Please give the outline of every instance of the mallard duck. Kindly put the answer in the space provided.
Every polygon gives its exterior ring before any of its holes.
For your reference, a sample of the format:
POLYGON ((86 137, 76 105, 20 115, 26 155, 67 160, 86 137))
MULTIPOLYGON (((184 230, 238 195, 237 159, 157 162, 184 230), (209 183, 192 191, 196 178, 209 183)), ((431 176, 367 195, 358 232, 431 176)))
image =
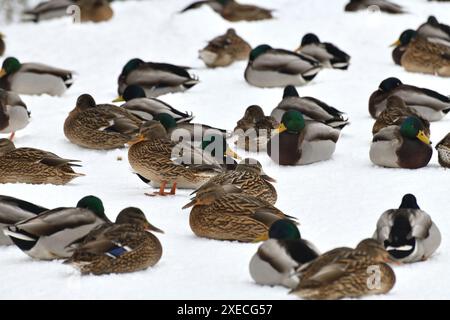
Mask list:
POLYGON ((292 289, 296 288, 299 282, 299 277, 295 274, 295 270, 302 265, 310 262, 318 257, 320 253, 314 245, 308 241, 301 238, 300 232, 295 224, 286 219, 282 219, 273 223, 269 229, 269 239, 259 246, 257 253, 253 255, 249 265, 250 275, 257 284, 274 286, 275 285, 281 285, 292 289))
POLYGON ((449 133, 436 145, 436 149, 438 152, 438 157, 440 165, 447 168, 450 168, 450 133, 449 133))
POLYGON ((22 20, 25 21, 39 22, 39 21, 57 18, 63 17, 68 15, 67 11, 68 7, 76 4, 76 0, 50 0, 41 2, 31 9, 25 10, 22 15, 22 20))
POLYGON ((345 7, 345 11, 350 12, 365 10, 370 8, 375 7, 381 11, 392 14, 401 14, 406 12, 402 6, 396 4, 386 0, 351 0, 345 7))
POLYGON ((122 148, 129 141, 137 135, 142 121, 129 112, 125 109, 114 105, 102 104, 98 106, 92 96, 87 94, 82 94, 77 100, 75 108, 69 114, 64 123, 64 132, 67 139, 73 143, 86 148, 107 150, 106 149, 122 148))
POLYGON ((200 193, 209 188, 211 184, 216 185, 226 185, 230 184, 238 186, 243 193, 251 195, 261 199, 273 205, 276 203, 277 197, 277 192, 271 182, 276 182, 276 180, 267 175, 263 170, 260 162, 254 159, 246 158, 241 161, 236 167, 235 170, 225 172, 217 175, 204 184, 198 189, 191 194, 200 193))
POLYGON ((48 210, 48 209, 20 199, 3 195, 0 195, 0 246, 7 245, 11 245, 14 243, 3 233, 3 229, 8 226, 33 217, 43 212, 48 210))
POLYGON ((403 84, 398 78, 391 77, 384 80, 379 84, 379 89, 372 93, 369 100, 369 112, 373 118, 377 118, 386 107, 387 98, 394 95, 399 96, 407 106, 411 108, 415 111, 424 119, 428 121, 437 121, 443 118, 450 110, 450 98, 435 91, 429 89, 416 87, 415 86, 403 84))
POLYGON ((193 3, 181 11, 181 13, 185 12, 189 10, 198 8, 203 5, 207 5, 220 15, 225 19, 232 22, 241 21, 253 21, 269 19, 273 18, 272 14, 272 10, 270 10, 252 5, 240 4, 234 0, 207 0, 205 1, 198 1, 193 3))
POLYGON ((331 43, 327 42, 321 42, 317 36, 317 35, 310 33, 304 35, 302 39, 301 44, 294 52, 305 54, 317 60, 321 63, 322 67, 338 69, 347 70, 349 65, 350 60, 350 56, 331 43))
POLYGON ((84 174, 74 172, 73 167, 80 166, 75 163, 80 161, 61 158, 55 154, 50 152, 32 148, 16 148, 14 144, 8 139, 0 139, 0 183, 18 183, 41 184, 46 184, 63 185, 78 177, 84 176, 84 174))
POLYGON ((179 111, 168 104, 156 98, 147 98, 144 90, 139 86, 131 85, 126 87, 122 96, 117 98, 112 102, 121 102, 125 101, 127 102, 120 106, 125 109, 143 121, 153 120, 156 115, 163 113, 170 114, 174 118, 177 123, 184 122, 190 122, 194 117, 193 115, 186 112, 179 111))
POLYGON ((270 139, 272 133, 280 124, 271 116, 265 116, 263 109, 257 105, 252 105, 247 108, 243 117, 238 121, 233 133, 237 138, 235 144, 240 148, 250 151, 257 152, 266 150, 268 140, 270 139))
POLYGON ((144 90, 147 97, 156 97, 168 93, 182 92, 187 90, 199 83, 198 78, 191 76, 188 72, 189 67, 180 66, 164 63, 145 62, 138 58, 134 58, 127 62, 122 71, 118 79, 118 92, 121 96, 128 85, 140 85, 144 90))
POLYGON ((20 130, 26 127, 29 123, 30 113, 27 109, 26 105, 16 93, 5 91, 7 90, 0 89, 0 133, 10 133, 10 140, 13 140, 16 131, 20 130))
POLYGON ((438 22, 437 18, 432 15, 428 17, 427 22, 419 26, 417 30, 417 34, 426 38, 430 41, 440 43, 450 47, 450 26, 438 22))
POLYGON ((318 122, 311 122, 306 124, 302 114, 295 110, 289 110, 283 116, 281 120, 281 124, 277 130, 278 134, 274 135, 268 143, 267 148, 267 152, 273 161, 281 165, 302 165, 330 159, 335 150, 336 144, 340 135, 340 131, 322 123, 318 122))
POLYGON ((354 298, 369 295, 388 293, 393 287, 395 283, 395 274, 390 266, 384 262, 392 261, 383 246, 373 239, 365 239, 354 250, 349 248, 338 248, 325 253, 321 255, 311 262, 300 267, 299 272, 300 281, 298 286, 290 292, 304 299, 329 299, 354 298))
POLYGON ((255 242, 267 240, 270 226, 276 221, 282 219, 296 219, 285 214, 267 202, 259 198, 243 193, 241 189, 234 185, 217 185, 211 184, 208 188, 196 193, 196 195, 183 209, 193 207, 190 213, 190 227, 196 236, 219 240, 226 240, 244 242, 255 242))
POLYGON ((381 112, 375 122, 373 126, 372 133, 375 134, 379 132, 383 128, 393 125, 399 125, 408 117, 412 116, 418 118, 422 123, 424 127, 424 133, 430 138, 430 122, 420 117, 416 111, 406 105, 403 100, 398 96, 394 95, 388 97, 386 103, 386 109, 381 112))
POLYGON ((6 47, 4 40, 4 36, 5 38, 4 33, 3 35, 0 31, 0 56, 4 56, 3 55, 5 51, 6 47))
POLYGON ((160 259, 162 255, 162 247, 160 241, 151 232, 158 232, 163 233, 163 231, 155 227, 148 222, 143 212, 139 208, 130 207, 121 211, 116 219, 116 224, 105 224, 90 232, 74 252, 72 257, 65 262, 79 269, 82 274, 92 274, 97 275, 115 273, 124 273, 140 271, 155 265, 160 259))
POLYGON ((205 135, 200 145, 201 149, 208 154, 215 158, 215 159, 220 165, 224 170, 235 170, 238 164, 236 160, 240 160, 241 159, 239 155, 231 149, 226 139, 222 134, 218 133, 214 133, 205 135))
POLYGON ((321 69, 320 63, 313 58, 287 50, 281 49, 274 49, 266 44, 258 46, 252 50, 249 56, 249 60, 244 75, 247 82, 253 86, 262 87, 284 87, 288 85, 292 85, 296 86, 303 85, 315 78, 317 74, 321 69))
POLYGON ((224 35, 221 35, 211 40, 206 47, 199 51, 199 56, 201 60, 203 60, 206 65, 211 68, 228 66, 235 61, 243 60, 247 59, 251 50, 251 46, 243 39, 239 36, 233 28, 229 28, 224 35))
POLYGON ((5 234, 9 236, 16 246, 32 258, 42 260, 48 260, 68 258, 72 255, 74 249, 91 230, 100 225, 109 221, 104 212, 103 202, 95 196, 86 196, 80 200, 75 208, 71 207, 62 207, 42 212, 39 215, 10 226, 4 230, 5 234))
POLYGON ((0 88, 10 91, 13 91, 19 94, 36 95, 46 94, 54 96, 61 96, 69 88, 70 88, 73 82, 72 75, 72 71, 55 68, 47 65, 36 63, 21 63, 17 58, 9 57, 4 60, 0 72, 0 88))
POLYGON ((441 242, 441 235, 439 230, 428 214, 419 207, 415 196, 411 194, 407 194, 403 196, 401 206, 397 209, 391 209, 384 212, 379 219, 377 223, 376 230, 372 237, 382 244, 389 253, 396 261, 404 263, 409 263, 427 260, 437 249, 441 242))
POLYGON ((340 111, 324 102, 312 97, 300 97, 295 87, 290 85, 285 87, 282 100, 277 107, 272 110, 271 115, 273 117, 279 122, 280 122, 285 112, 292 110, 296 110, 302 113, 303 117, 310 122, 310 120, 323 123, 337 129, 341 129, 349 124, 348 118, 346 117, 345 113, 340 111))
POLYGON ((80 18, 81 22, 99 22, 106 21, 110 20, 113 16, 113 11, 108 1, 106 0, 78 0, 76 4, 80 7, 80 11, 81 15, 80 18))
POLYGON ((220 164, 212 157, 202 150, 195 147, 191 144, 180 142, 177 143, 170 140, 164 127, 160 122, 152 120, 145 123, 141 128, 139 138, 129 142, 130 146, 128 153, 128 159, 130 164, 133 169, 139 176, 144 178, 154 186, 159 186, 159 192, 153 193, 156 195, 174 195, 177 188, 196 189, 211 178, 222 171, 220 164), (170 194, 165 192, 165 188, 171 186, 170 194))
POLYGON ((431 158, 433 150, 429 138, 425 133, 423 124, 417 117, 407 117, 400 126, 392 125, 384 128, 374 135, 370 150, 370 158, 373 163, 379 166, 394 168, 400 168, 415 169, 423 167, 427 165, 431 158))

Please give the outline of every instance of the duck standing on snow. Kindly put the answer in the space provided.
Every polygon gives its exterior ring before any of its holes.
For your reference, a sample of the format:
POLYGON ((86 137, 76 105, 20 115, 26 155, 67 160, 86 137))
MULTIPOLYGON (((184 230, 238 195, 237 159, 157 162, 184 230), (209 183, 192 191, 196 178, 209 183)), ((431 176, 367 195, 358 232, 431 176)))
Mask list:
POLYGON ((0 133, 10 133, 10 140, 12 141, 15 135, 15 132, 24 128, 29 124, 30 113, 27 109, 26 105, 16 93, 0 89, 0 133))
POLYGON ((199 56, 201 60, 203 60, 206 65, 211 68, 228 66, 235 61, 246 60, 248 57, 252 47, 243 39, 239 36, 233 28, 229 28, 224 35, 221 35, 211 40, 206 47, 199 51, 199 56))
POLYGON ((283 114, 279 128, 277 129, 278 133, 272 137, 267 146, 267 152, 273 161, 281 165, 303 165, 330 159, 335 150, 338 139, 340 135, 340 131, 322 123, 313 121, 307 124, 302 114, 295 110, 290 110, 283 114))
POLYGON ((419 207, 415 196, 411 194, 407 194, 403 196, 401 206, 397 209, 391 209, 384 212, 378 220, 376 229, 373 238, 383 245, 392 257, 398 262, 409 263, 427 260, 437 249, 441 242, 441 233, 428 214, 419 207))
POLYGON ((4 60, 0 72, 0 88, 20 94, 31 95, 37 95, 46 94, 54 96, 60 96, 73 84, 72 72, 67 70, 55 68, 47 65, 36 63, 21 63, 17 58, 9 57, 4 60))
POLYGON ((438 152, 438 158, 440 165, 446 168, 450 168, 450 133, 449 133, 436 145, 436 149, 438 152))
POLYGON ((0 184, 5 183, 51 184, 58 185, 63 185, 78 177, 84 176, 84 174, 74 172, 72 167, 80 165, 75 164, 79 160, 73 160, 61 158, 55 154, 50 152, 32 148, 16 148, 14 144, 8 139, 0 139, 0 184))
POLYGON ((373 118, 377 118, 386 107, 387 100, 391 95, 399 96, 407 106, 414 110, 422 118, 428 121, 437 121, 442 119, 450 110, 450 98, 435 91, 429 89, 416 87, 415 86, 403 84, 398 78, 391 77, 386 79, 381 82, 378 89, 372 93, 369 99, 369 112, 373 118))
POLYGON ((48 260, 68 258, 72 255, 75 248, 90 231, 102 224, 109 221, 104 212, 103 202, 95 196, 86 196, 80 200, 75 208, 65 207, 58 208, 42 212, 36 216, 8 227, 4 230, 5 234, 9 236, 16 246, 32 258, 40 260, 48 260))
POLYGON ((305 84, 313 79, 321 69, 321 65, 316 59, 294 52, 282 49, 274 49, 266 44, 258 46, 252 50, 249 56, 249 60, 244 75, 247 82, 253 86, 262 87, 284 87, 288 85, 300 86, 305 84))
POLYGON ((379 166, 394 168, 398 168, 415 169, 425 167, 429 162, 431 158, 433 150, 429 139, 425 132, 425 128, 422 122, 417 117, 408 117, 399 125, 391 125, 380 130, 373 138, 370 150, 370 158, 373 163, 379 166))
POLYGON ((180 66, 164 63, 145 62, 137 57, 127 62, 122 71, 118 79, 118 92, 121 96, 128 85, 137 85, 143 88, 147 97, 156 97, 168 93, 182 92, 187 90, 199 83, 199 80, 188 73, 189 67, 180 66))
POLYGON ((232 22, 243 21, 255 21, 268 19, 272 19, 272 10, 270 10, 252 5, 240 4, 234 0, 207 0, 203 1, 198 1, 193 3, 181 11, 181 13, 185 12, 189 10, 198 8, 203 5, 207 5, 220 15, 225 19, 232 22))
POLYGON ((269 239, 259 246, 257 253, 253 255, 249 265, 250 275, 257 284, 274 286, 275 285, 281 285, 293 289, 297 287, 299 279, 295 272, 295 270, 304 264, 311 262, 318 257, 320 253, 314 245, 308 241, 301 238, 300 232, 295 224, 286 219, 275 221, 269 228, 269 239))
POLYGON ((163 231, 155 227, 148 222, 143 212, 139 208, 130 207, 121 211, 117 217, 115 224, 106 224, 90 232, 81 244, 77 247, 72 256, 65 263, 73 266, 80 270, 82 274, 91 274, 98 275, 114 273, 126 273, 139 271, 155 265, 160 259, 162 255, 162 247, 160 241, 150 232, 158 232, 163 233, 163 231))
POLYGON ((4 56, 3 55, 5 51, 6 47, 4 40, 4 36, 5 38, 4 33, 3 35, 0 31, 0 56, 4 56))
POLYGON ((350 12, 364 10, 368 9, 373 6, 378 7, 380 11, 392 14, 401 14, 405 12, 402 6, 396 4, 386 0, 351 0, 345 7, 345 11, 350 12))
POLYGON ((350 56, 331 43, 327 42, 321 42, 317 36, 312 33, 308 33, 303 36, 300 47, 294 51, 296 52, 304 54, 314 58, 321 63, 322 67, 329 68, 339 69, 343 70, 347 70, 350 62, 350 56))

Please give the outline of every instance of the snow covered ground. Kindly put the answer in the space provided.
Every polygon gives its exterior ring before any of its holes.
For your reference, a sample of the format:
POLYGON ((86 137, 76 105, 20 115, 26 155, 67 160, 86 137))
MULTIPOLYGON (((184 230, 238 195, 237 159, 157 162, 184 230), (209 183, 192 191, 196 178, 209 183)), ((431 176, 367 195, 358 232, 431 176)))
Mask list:
MULTIPOLYGON (((441 230, 444 239, 436 254, 427 262, 395 267, 398 282, 390 293, 376 299, 431 299, 450 298, 450 277, 447 273, 450 260, 448 235, 450 231, 449 171, 438 166, 436 151, 428 167, 417 170, 385 169, 373 166, 368 157, 373 121, 368 114, 368 97, 385 77, 396 76, 406 83, 430 88, 446 94, 450 94, 450 80, 421 74, 410 74, 392 63, 390 45, 405 28, 416 28, 432 13, 441 21, 450 25, 450 3, 429 2, 425 0, 396 0, 408 8, 411 14, 397 15, 363 12, 348 14, 342 10, 347 0, 244 0, 277 10, 275 20, 250 23, 229 23, 206 7, 180 15, 176 13, 192 0, 114 1, 115 17, 108 23, 75 25, 67 18, 36 24, 16 24, 0 27, 7 36, 7 56, 15 56, 24 61, 41 62, 74 70, 78 73, 73 86, 62 98, 22 96, 32 113, 32 123, 24 130, 17 133, 15 145, 35 147, 50 150, 64 157, 83 160, 82 172, 88 175, 66 186, 0 185, 0 193, 24 199, 47 207, 70 206, 87 194, 97 195, 103 200, 109 217, 113 219, 122 208, 133 205, 142 208, 151 222, 167 233, 159 236, 164 248, 163 258, 153 269, 126 275, 79 276, 73 269, 58 262, 35 262, 14 247, 0 248, 0 298, 114 299, 296 299, 283 288, 261 287, 253 283, 248 271, 248 262, 259 245, 214 241, 195 237, 188 226, 189 211, 180 209, 188 200, 189 191, 181 191, 174 197, 145 197, 146 187, 131 172, 127 159, 127 150, 95 151, 80 148, 68 142, 63 133, 63 122, 80 94, 91 93, 99 103, 110 102, 116 95, 117 77, 124 63, 132 57, 192 66, 202 82, 186 93, 171 94, 159 97, 177 108, 194 112, 197 121, 229 129, 233 128, 247 106, 259 103, 268 114, 281 98, 282 89, 261 89, 249 86, 244 79, 245 62, 214 70, 206 69, 196 53, 213 37, 223 33, 230 25, 253 46, 263 43, 294 50, 305 32, 314 32, 324 41, 333 42, 353 57, 349 71, 323 70, 309 86, 298 88, 301 95, 314 96, 348 113, 352 124, 344 129, 332 160, 307 166, 286 168, 277 166, 264 154, 258 156, 266 172, 277 179, 278 207, 288 214, 298 217, 302 236, 312 241, 323 251, 339 246, 354 246, 361 239, 372 235, 378 216, 387 209, 399 206, 402 195, 409 192, 416 194, 420 206, 430 214, 441 230), (120 155, 125 161, 116 161, 120 155)), ((437 143, 450 129, 450 116, 437 123, 432 123, 432 142, 437 143)))

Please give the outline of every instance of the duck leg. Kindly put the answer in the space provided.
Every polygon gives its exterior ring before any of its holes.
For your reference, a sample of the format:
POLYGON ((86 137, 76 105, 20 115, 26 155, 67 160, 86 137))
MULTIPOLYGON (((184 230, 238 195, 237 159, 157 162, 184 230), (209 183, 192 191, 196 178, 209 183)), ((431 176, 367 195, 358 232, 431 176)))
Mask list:
POLYGON ((12 132, 9 139, 10 141, 14 141, 13 140, 15 136, 15 132, 12 132))
POLYGON ((145 193, 145 195, 150 196, 155 196, 160 195, 158 196, 175 195, 176 193, 176 182, 174 183, 173 184, 170 192, 165 192, 165 188, 167 184, 167 181, 162 181, 160 185, 160 190, 152 193, 145 193))

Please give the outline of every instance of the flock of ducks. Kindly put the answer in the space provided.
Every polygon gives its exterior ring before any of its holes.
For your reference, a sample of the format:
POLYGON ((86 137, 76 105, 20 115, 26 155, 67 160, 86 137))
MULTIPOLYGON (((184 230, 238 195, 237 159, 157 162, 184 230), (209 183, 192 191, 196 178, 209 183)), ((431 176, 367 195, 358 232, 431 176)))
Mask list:
MULTIPOLYGON (((194 114, 180 111, 157 97, 165 94, 186 91, 199 83, 199 79, 185 66, 131 59, 125 64, 118 77, 118 96, 114 101, 123 105, 98 104, 90 94, 80 95, 64 123, 64 134, 71 143, 90 149, 105 150, 128 147, 128 161, 137 177, 158 191, 146 194, 150 196, 168 196, 176 194, 178 188, 194 190, 191 199, 182 209, 190 209, 189 227, 197 237, 253 243, 264 241, 250 261, 250 274, 256 283, 264 285, 280 285, 291 289, 291 293, 307 299, 336 299, 389 292, 395 284, 395 273, 388 263, 412 263, 427 260, 440 247, 441 234, 428 214, 419 207, 414 195, 406 193, 399 208, 385 211, 379 219, 373 236, 360 242, 355 248, 337 248, 322 254, 310 241, 302 239, 296 219, 276 208, 277 192, 273 184, 275 180, 266 174, 258 161, 250 158, 240 159, 227 142, 233 137, 236 147, 250 152, 265 152, 278 165, 303 165, 331 159, 342 131, 350 123, 345 113, 316 98, 301 96, 295 87, 312 81, 322 69, 346 70, 350 64, 350 56, 331 43, 321 42, 315 34, 307 33, 296 50, 279 49, 263 44, 253 48, 230 27, 226 33, 211 40, 198 54, 208 68, 224 67, 240 60, 249 60, 243 76, 250 85, 258 87, 280 87, 284 90, 279 104, 267 116, 259 105, 249 106, 232 132, 193 122, 194 114), (377 273, 381 282, 368 286, 368 269, 377 273)), ((35 260, 62 259, 85 274, 99 274, 134 272, 155 265, 162 257, 162 245, 154 233, 163 231, 150 224, 140 208, 129 207, 121 210, 114 223, 107 218, 102 201, 94 196, 85 196, 75 206, 50 209, 13 197, 0 196, 0 245, 14 245, 35 260)), ((0 183, 66 184, 84 174, 76 172, 81 161, 61 157, 51 152, 27 147, 16 148, 13 142, 14 134, 28 125, 30 114, 19 95, 62 95, 73 84, 73 72, 37 63, 23 63, 13 56, 3 60, 0 75, 0 133, 10 134, 9 139, 0 139, 0 183)), ((386 78, 369 98, 369 113, 375 120, 369 159, 378 166, 415 169, 428 165, 433 151, 430 145, 430 122, 441 120, 450 110, 450 98, 432 90, 404 84, 397 78, 386 78)), ((409 71, 449 76, 447 66, 434 59, 438 51, 446 59, 444 51, 450 28, 432 17, 416 31, 404 31, 393 53, 394 61, 409 71)), ((207 0, 193 3, 181 13, 206 5, 229 21, 272 19, 272 10, 241 4, 231 0, 207 0)), ((401 8, 384 0, 352 1, 344 9, 349 12, 377 5, 382 12, 401 13, 401 8)), ((36 22, 51 16, 71 1, 47 1, 28 12, 36 22)), ((450 167, 450 133, 436 146, 441 166, 450 167)), ((0 56, 4 53, 5 45, 0 34, 0 56)), ((97 8, 108 2, 96 0, 97 8)))

